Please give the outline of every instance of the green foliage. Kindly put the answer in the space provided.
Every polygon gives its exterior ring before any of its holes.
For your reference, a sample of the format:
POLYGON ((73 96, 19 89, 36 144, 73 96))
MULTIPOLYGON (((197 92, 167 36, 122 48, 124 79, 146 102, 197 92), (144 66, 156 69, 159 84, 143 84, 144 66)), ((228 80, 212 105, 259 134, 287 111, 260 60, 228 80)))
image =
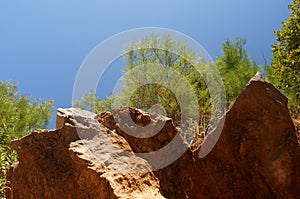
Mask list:
MULTIPOLYGON (((129 105, 148 111, 153 109, 158 104, 164 108, 167 116, 173 119, 176 124, 179 124, 183 116, 182 113, 189 113, 188 115, 198 121, 199 118, 196 119, 197 111, 200 112, 200 116, 199 126, 206 128, 211 112, 211 102, 208 89, 201 75, 195 68, 192 63, 197 63, 200 65, 210 64, 202 60, 199 60, 193 50, 188 48, 183 42, 176 41, 169 36, 161 37, 157 37, 152 35, 130 46, 125 55, 126 66, 124 70, 124 79, 123 88, 121 94, 121 100, 130 98, 129 105), (133 92, 130 88, 138 88, 133 92), (158 81, 157 84, 152 82, 158 81), (137 85, 145 85, 140 87, 137 85), (185 106, 180 107, 181 104, 185 106), (198 110, 197 107, 201 108, 198 110)), ((191 118, 184 118, 185 121, 191 118)))
POLYGON ((270 68, 266 69, 269 80, 277 86, 282 92, 288 96, 289 102, 290 110, 294 113, 300 114, 300 0, 294 0, 292 5, 288 7, 291 12, 291 14, 288 19, 288 20, 282 23, 282 29, 275 31, 276 38, 276 42, 272 46, 273 57, 270 68))
POLYGON ((240 94, 247 83, 255 74, 259 69, 258 65, 255 62, 251 61, 247 52, 244 47, 246 43, 246 39, 236 39, 233 43, 227 39, 222 46, 223 57, 217 57, 216 63, 219 70, 223 79, 227 97, 227 101, 229 106, 233 104, 238 95, 240 94))
POLYGON ((16 84, 12 84, 8 81, 0 82, 0 197, 4 197, 5 185, 5 178, 7 170, 13 162, 17 161, 17 157, 16 152, 11 149, 10 145, 10 141, 14 139, 19 138, 31 132, 36 129, 45 128, 49 121, 52 114, 53 106, 53 101, 46 101, 42 103, 40 99, 38 99, 31 101, 29 96, 21 96, 17 89, 16 84))
MULTIPOLYGON (((186 121, 186 127, 190 132, 195 122, 204 131, 209 121, 211 113, 211 101, 207 87, 202 77, 195 68, 191 62, 197 63, 201 66, 211 64, 197 58, 193 50, 187 48, 185 44, 176 41, 169 36, 161 38, 152 35, 129 46, 124 55, 125 62, 123 83, 120 93, 115 96, 111 96, 106 100, 99 100, 94 92, 90 92, 74 103, 74 106, 84 109, 96 112, 106 111, 121 106, 132 106, 150 112, 162 113, 174 120, 175 124, 182 124, 181 120, 186 121), (184 118, 186 115, 181 113, 188 113, 189 118, 184 118), (196 117, 200 111, 200 120, 196 117)), ((194 134, 189 132, 188 134, 194 134)))
MULTIPOLYGON (((160 113, 172 118, 177 125, 182 123, 182 119, 186 122, 184 131, 184 135, 189 142, 197 132, 205 132, 210 121, 218 118, 212 118, 212 100, 205 82, 202 77, 216 82, 215 74, 209 70, 213 64, 197 58, 194 51, 187 48, 185 44, 174 40, 169 35, 162 38, 151 35, 131 45, 125 52, 124 56, 126 65, 124 68, 124 73, 121 92, 106 100, 99 100, 94 92, 91 92, 75 102, 75 106, 96 112, 106 111, 121 106, 131 106, 139 108, 146 111, 160 113), (189 118, 184 118, 183 113, 189 113, 189 118), (201 68, 201 75, 196 68, 201 68), (186 84, 190 85, 190 89, 186 88, 186 84), (194 94, 196 98, 191 97, 194 94), (199 112, 200 118, 197 117, 199 112), (196 66, 192 64, 200 64, 196 66)), ((220 71, 225 84, 229 104, 233 103, 247 83, 255 74, 259 69, 255 62, 251 61, 245 49, 246 40, 237 39, 233 42, 226 40, 222 47, 223 51, 223 56, 217 58, 217 66, 220 71)), ((215 85, 220 85, 220 83, 215 83, 215 85)))
POLYGON ((111 111, 111 106, 113 98, 113 95, 108 96, 107 99, 101 100, 99 99, 94 91, 90 91, 90 92, 86 94, 81 98, 74 101, 73 106, 79 108, 90 111, 96 113, 98 113, 106 111, 111 111))

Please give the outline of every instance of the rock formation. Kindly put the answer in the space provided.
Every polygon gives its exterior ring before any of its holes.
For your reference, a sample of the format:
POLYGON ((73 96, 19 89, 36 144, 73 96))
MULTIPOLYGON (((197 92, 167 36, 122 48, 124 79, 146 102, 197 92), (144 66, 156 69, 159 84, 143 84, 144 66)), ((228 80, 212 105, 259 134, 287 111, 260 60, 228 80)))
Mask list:
POLYGON ((184 187, 188 187, 190 183, 191 169, 193 164, 192 160, 193 160, 191 152, 188 148, 187 144, 179 133, 179 129, 175 127, 171 119, 169 118, 157 115, 151 115, 134 108, 123 107, 115 110, 111 113, 104 113, 97 115, 98 122, 111 129, 115 129, 117 134, 118 134, 125 138, 130 145, 134 153, 138 154, 148 161, 154 171, 154 174, 159 178, 161 191, 166 198, 185 198, 186 195, 184 187), (150 138, 137 138, 127 134, 140 128, 135 126, 135 123, 138 124, 142 127, 151 127, 149 128, 143 128, 139 129, 144 131, 140 133, 150 132, 159 132, 150 138), (166 149, 161 153, 154 154, 154 157, 149 157, 149 153, 162 148, 166 149), (171 148, 165 148, 167 144, 171 148), (160 165, 165 165, 168 167, 163 167, 160 165), (131 118, 134 123, 130 122, 131 118), (130 117, 127 116, 129 112, 130 117))
POLYGON ((127 142, 122 137, 102 126, 94 119, 95 114, 77 109, 72 108, 70 109, 59 109, 57 117, 57 130, 48 130, 38 131, 12 143, 13 148, 18 152, 19 158, 19 163, 13 166, 8 173, 8 180, 11 187, 7 192, 7 198, 20 199, 27 198, 25 199, 47 198, 56 199, 67 198, 71 199, 78 198, 82 199, 91 198, 95 199, 116 198, 163 198, 160 193, 159 188, 159 182, 157 178, 151 171, 149 164, 144 160, 135 156, 127 142), (135 167, 139 167, 148 172, 141 173, 131 172, 135 167))
POLYGON ((37 131, 12 143, 19 156, 19 163, 12 166, 7 177, 9 188, 7 192, 7 198, 129 198, 187 198, 192 199, 207 198, 297 198, 300 194, 300 161, 299 142, 295 128, 287 107, 287 99, 271 84, 256 76, 247 85, 229 111, 223 116, 224 126, 220 124, 205 137, 204 141, 200 138, 194 141, 192 145, 188 145, 181 136, 179 128, 175 127, 171 119, 160 115, 152 115, 134 108, 123 107, 116 110, 95 115, 89 112, 76 109, 59 109, 57 119, 57 129, 37 131), (203 158, 199 158, 199 151, 220 132, 221 136, 211 152, 203 158))
MULTIPOLYGON (((221 135, 216 145, 209 155, 202 159, 195 159, 195 164, 194 173, 191 180, 195 186, 190 186, 187 194, 193 198, 213 198, 217 197, 226 198, 298 198, 300 194, 300 173, 299 144, 295 132, 295 128, 289 114, 287 106, 287 98, 280 93, 272 84, 266 82, 262 79, 253 78, 248 84, 226 115, 225 122, 221 135)), ((193 152, 194 158, 201 147, 193 152)), ((209 140, 210 135, 205 139, 209 140)))

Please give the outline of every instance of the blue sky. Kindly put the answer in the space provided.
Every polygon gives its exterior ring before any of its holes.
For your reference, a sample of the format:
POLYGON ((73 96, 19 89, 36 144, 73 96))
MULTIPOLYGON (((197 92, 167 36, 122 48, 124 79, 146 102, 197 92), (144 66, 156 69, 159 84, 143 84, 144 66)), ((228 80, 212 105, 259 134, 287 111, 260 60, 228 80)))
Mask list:
MULTIPOLYGON (((246 47, 252 59, 263 65, 262 51, 269 63, 271 56, 271 44, 275 41, 274 30, 281 28, 281 22, 287 19, 289 15, 287 6, 293 2, 289 0, 254 0, 250 1, 238 0, 204 0, 190 0, 186 1, 170 0, 159 1, 123 0, 98 1, 92 0, 87 1, 71 0, 60 1, 56 0, 46 1, 29 0, 25 1, 3 0, 0 4, 0 80, 18 81, 20 93, 32 96, 32 98, 53 99, 56 107, 71 107, 73 85, 76 74, 81 64, 90 51, 101 42, 113 35, 132 28, 151 27, 159 27, 173 29, 181 32, 194 39, 202 45, 212 57, 221 56, 221 46, 226 37, 232 40, 237 37, 246 38, 248 42, 246 47)), ((104 88, 115 84, 114 79, 108 76, 106 81, 99 86, 104 88)), ((49 126, 54 129, 54 120, 49 126)), ((106 90, 99 95, 106 96, 106 90)), ((114 74, 120 74, 120 70, 116 70, 114 74)))

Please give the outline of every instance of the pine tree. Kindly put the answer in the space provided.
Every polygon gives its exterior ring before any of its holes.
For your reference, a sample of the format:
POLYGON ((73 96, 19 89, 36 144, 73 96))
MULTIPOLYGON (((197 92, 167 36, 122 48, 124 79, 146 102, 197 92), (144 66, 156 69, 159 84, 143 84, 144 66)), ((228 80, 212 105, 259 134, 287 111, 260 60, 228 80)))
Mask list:
POLYGON ((267 68, 267 72, 269 80, 273 82, 289 99, 289 105, 291 112, 299 114, 300 112, 300 0, 294 0, 292 5, 288 7, 291 13, 287 21, 282 23, 282 29, 275 31, 276 38, 276 42, 272 45, 273 58, 271 62, 271 67, 267 68))
POLYGON ((31 132, 36 129, 45 128, 49 121, 52 114, 53 108, 53 101, 49 100, 42 103, 40 99, 38 99, 31 101, 29 96, 21 96, 17 89, 16 84, 12 84, 8 81, 0 82, 0 198, 4 197, 5 187, 6 172, 13 162, 17 161, 17 156, 15 151, 11 149, 10 145, 10 141, 14 139, 19 138, 31 132))
MULTIPOLYGON (((176 124, 180 124, 182 112, 188 112, 192 119, 197 117, 199 110, 200 120, 201 121, 197 122, 202 130, 206 129, 211 113, 211 102, 209 92, 205 82, 202 77, 191 62, 197 59, 195 52, 187 47, 185 43, 176 41, 171 37, 167 35, 163 37, 158 37, 151 35, 136 43, 129 47, 125 56, 126 66, 124 70, 125 75, 124 77, 123 92, 121 92, 121 100, 130 96, 129 105, 148 111, 154 108, 159 104, 165 111, 167 116, 173 119, 176 124), (170 86, 170 87, 152 83, 152 80, 159 78, 160 82, 170 86), (131 89, 137 85, 145 85, 135 90, 132 94, 131 89), (196 96, 196 101, 186 96, 192 96, 192 91, 196 96), (179 100, 188 100, 182 103, 186 106, 180 106, 179 100), (187 89, 184 80, 193 89, 187 89), (160 67, 145 67, 152 64, 160 67)), ((200 65, 209 64, 202 60, 195 61, 200 65)), ((189 120, 190 118, 185 118, 185 120, 189 120)))
POLYGON ((217 57, 216 63, 219 70, 223 79, 226 92, 228 105, 231 106, 239 94, 240 94, 247 83, 255 74, 259 69, 258 65, 254 61, 250 60, 249 56, 246 50, 245 51, 245 46, 247 41, 244 39, 237 39, 233 42, 227 39, 222 46, 223 57, 217 57))

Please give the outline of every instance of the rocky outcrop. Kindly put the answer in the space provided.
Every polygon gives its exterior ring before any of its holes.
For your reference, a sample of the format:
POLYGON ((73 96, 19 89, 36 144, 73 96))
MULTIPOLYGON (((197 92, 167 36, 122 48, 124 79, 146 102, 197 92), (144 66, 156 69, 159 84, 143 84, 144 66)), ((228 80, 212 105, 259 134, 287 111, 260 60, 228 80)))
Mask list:
POLYGON ((11 188, 7 190, 7 198, 20 199, 26 198, 30 199, 43 198, 56 199, 67 198, 73 199, 76 198, 97 198, 101 199, 112 198, 163 198, 160 193, 159 188, 159 182, 155 175, 151 172, 151 166, 144 160, 135 156, 125 139, 101 125, 94 119, 95 115, 89 112, 71 108, 58 110, 57 122, 58 130, 38 131, 12 143, 13 148, 18 152, 19 158, 19 163, 13 166, 9 172, 7 177, 11 188), (131 172, 136 168, 143 168, 143 173, 131 172))
POLYGON ((203 139, 199 138, 189 146, 181 136, 180 129, 175 127, 171 119, 163 116, 150 114, 137 109, 124 107, 97 115, 77 109, 59 109, 57 119, 57 130, 45 130, 35 132, 12 143, 19 156, 19 163, 13 166, 7 176, 10 188, 7 192, 9 198, 190 198, 194 199, 201 198, 297 198, 300 194, 300 163, 299 142, 295 128, 287 107, 287 99, 271 84, 257 76, 250 81, 231 108, 222 119, 218 126, 203 139), (211 153, 200 159, 198 153, 214 140, 220 132, 221 134, 211 153))
MULTIPOLYGON (((226 121, 223 127, 218 127, 206 137, 204 143, 200 140, 196 140, 192 146, 177 160, 169 166, 154 172, 160 181, 162 193, 169 198, 281 198, 285 197, 292 198, 297 198, 300 193, 299 146, 295 132, 295 128, 289 114, 287 106, 287 98, 280 93, 272 84, 266 82, 257 75, 250 81, 233 106, 222 119, 226 121), (198 156, 201 149, 204 145, 214 139, 218 131, 222 131, 221 135, 217 143, 211 152, 205 157, 201 159, 198 156)), ((125 138, 132 147, 135 152, 140 152, 142 147, 147 146, 146 141, 131 136, 127 134, 121 129, 118 121, 122 121, 126 114, 125 108, 115 110, 113 113, 101 113, 98 117, 99 122, 105 125, 110 124, 109 128, 116 129, 118 134, 125 138)), ((154 150, 165 146, 158 140, 150 144, 154 150)), ((145 127, 149 121, 145 122, 141 119, 136 122, 145 127)), ((137 116, 136 110, 130 109, 131 115, 137 116)), ((169 135, 163 130, 153 138, 158 137, 162 131, 164 135, 169 135)), ((174 135, 167 138, 171 140, 174 135)), ((162 157, 157 159, 163 161, 162 157)))
MULTIPOLYGON (((211 153, 202 159, 195 158, 194 173, 191 180, 194 186, 189 186, 188 195, 192 198, 213 198, 217 197, 226 198, 298 198, 300 193, 300 167, 299 144, 298 144, 294 126, 289 114, 287 106, 287 98, 280 93, 273 85, 261 79, 255 79, 251 80, 226 115, 225 122, 220 138, 211 153)), ((194 158, 202 147, 200 147, 192 153, 194 158)), ((216 132, 212 132, 206 139, 208 140, 216 132)), ((215 131, 219 131, 218 127, 215 131)))
POLYGON ((192 160, 193 160, 191 152, 188 145, 180 134, 180 129, 176 128, 171 119, 160 115, 151 115, 135 108, 122 107, 113 111, 112 113, 108 112, 97 115, 98 122, 111 129, 115 129, 117 134, 125 138, 132 148, 133 152, 149 162, 153 170, 155 175, 159 178, 161 191, 165 197, 177 199, 178 198, 186 198, 185 187, 189 187, 190 181, 191 169, 193 164, 192 160), (140 133, 140 136, 147 137, 146 135, 152 135, 148 138, 139 138, 132 136, 136 133, 140 133))

